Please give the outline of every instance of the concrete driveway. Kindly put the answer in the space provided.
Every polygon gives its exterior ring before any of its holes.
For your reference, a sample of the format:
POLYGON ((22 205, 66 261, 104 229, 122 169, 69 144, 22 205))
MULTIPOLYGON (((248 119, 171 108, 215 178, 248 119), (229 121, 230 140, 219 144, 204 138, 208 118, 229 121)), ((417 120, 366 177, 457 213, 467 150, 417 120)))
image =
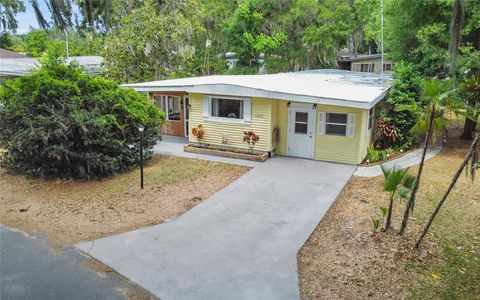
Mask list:
POLYGON ((291 158, 276 157, 260 165, 202 203, 171 222, 80 244, 76 246, 105 263, 162 299, 299 299, 297 268, 297 253, 326 212, 355 170, 354 166, 291 158))

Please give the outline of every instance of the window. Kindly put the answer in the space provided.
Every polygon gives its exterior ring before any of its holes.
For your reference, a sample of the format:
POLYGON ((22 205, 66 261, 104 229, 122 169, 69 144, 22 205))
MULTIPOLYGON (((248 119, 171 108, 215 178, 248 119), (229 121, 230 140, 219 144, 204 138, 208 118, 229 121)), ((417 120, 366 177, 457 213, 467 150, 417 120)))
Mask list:
POLYGON ((308 128, 308 113, 306 112, 296 112, 295 119, 295 133, 303 134, 307 134, 308 128))
POLYGON ((347 130, 347 124, 348 116, 347 114, 331 113, 327 113, 326 116, 326 127, 325 134, 330 135, 337 135, 346 136, 347 130))
POLYGON ((392 64, 383 64, 383 71, 391 71, 392 69, 392 64))
POLYGON ((374 68, 375 64, 371 63, 353 63, 352 66, 352 71, 363 72, 374 72, 374 68))
POLYGON ((374 115, 374 108, 372 108, 369 110, 368 123, 368 130, 370 130, 372 128, 374 115))
POLYGON ((243 119, 244 101, 237 99, 215 98, 211 98, 211 116, 214 117, 226 118, 235 119, 243 119))
POLYGON ((155 101, 155 104, 158 108, 166 113, 167 120, 180 121, 181 119, 180 117, 181 111, 180 96, 165 96, 161 95, 163 96, 156 96, 154 97, 155 101))

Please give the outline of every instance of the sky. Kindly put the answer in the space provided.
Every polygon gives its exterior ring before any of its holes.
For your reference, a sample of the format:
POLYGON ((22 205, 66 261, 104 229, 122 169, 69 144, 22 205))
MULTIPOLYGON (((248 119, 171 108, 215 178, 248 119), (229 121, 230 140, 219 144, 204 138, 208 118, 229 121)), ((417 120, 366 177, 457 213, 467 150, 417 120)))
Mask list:
MULTIPOLYGON (((26 6, 26 11, 17 15, 18 25, 17 34, 23 34, 28 32, 32 28, 39 28, 35 15, 33 8, 29 1, 24 0, 25 8, 26 6)), ((47 22, 51 22, 51 15, 45 2, 45 0, 38 0, 39 6, 47 22)), ((78 8, 74 5, 74 13, 78 13, 78 8)))

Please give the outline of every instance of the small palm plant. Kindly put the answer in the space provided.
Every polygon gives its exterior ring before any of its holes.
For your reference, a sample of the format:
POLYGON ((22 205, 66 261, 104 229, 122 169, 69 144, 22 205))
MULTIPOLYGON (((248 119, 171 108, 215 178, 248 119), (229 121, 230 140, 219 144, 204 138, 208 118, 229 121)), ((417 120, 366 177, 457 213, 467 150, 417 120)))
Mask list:
POLYGON ((416 194, 418 190, 425 160, 427 150, 434 133, 443 132, 447 124, 447 120, 443 114, 448 111, 457 111, 458 104, 450 94, 454 91, 450 81, 443 81, 436 79, 427 79, 422 82, 421 88, 422 88, 421 94, 422 104, 408 105, 400 105, 395 108, 399 111, 405 110, 412 112, 417 116, 417 122, 411 131, 418 134, 425 133, 425 142, 423 148, 421 160, 419 165, 418 172, 405 208, 399 234, 404 233, 409 217, 410 212, 414 209, 416 194))
POLYGON ((390 195, 389 200, 389 205, 384 227, 384 230, 388 230, 391 226, 393 205, 395 198, 398 197, 405 199, 409 196, 415 180, 414 176, 407 174, 409 168, 403 169, 397 169, 394 165, 392 168, 388 168, 382 165, 381 168, 383 172, 385 180, 384 183, 384 191, 389 192, 390 195))

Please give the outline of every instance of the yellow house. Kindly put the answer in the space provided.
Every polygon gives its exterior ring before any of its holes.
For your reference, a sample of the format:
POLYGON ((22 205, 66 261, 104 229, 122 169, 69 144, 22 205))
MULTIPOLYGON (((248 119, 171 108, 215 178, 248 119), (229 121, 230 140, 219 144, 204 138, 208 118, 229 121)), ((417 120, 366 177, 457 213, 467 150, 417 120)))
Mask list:
MULTIPOLYGON (((256 151, 303 158, 353 164, 359 164, 366 155, 366 150, 372 139, 372 129, 376 104, 385 97, 389 87, 389 82, 382 83, 378 74, 323 69, 270 75, 223 75, 187 78, 122 85, 140 91, 148 92, 150 98, 158 107, 166 112, 168 122, 164 131, 171 134, 188 136, 192 129, 202 124, 205 130, 205 136, 202 142, 210 145, 243 149, 248 149, 248 145, 243 142, 244 131, 254 131, 261 138, 255 146, 256 151)), ((196 142, 196 137, 189 136, 190 142, 196 142)))

